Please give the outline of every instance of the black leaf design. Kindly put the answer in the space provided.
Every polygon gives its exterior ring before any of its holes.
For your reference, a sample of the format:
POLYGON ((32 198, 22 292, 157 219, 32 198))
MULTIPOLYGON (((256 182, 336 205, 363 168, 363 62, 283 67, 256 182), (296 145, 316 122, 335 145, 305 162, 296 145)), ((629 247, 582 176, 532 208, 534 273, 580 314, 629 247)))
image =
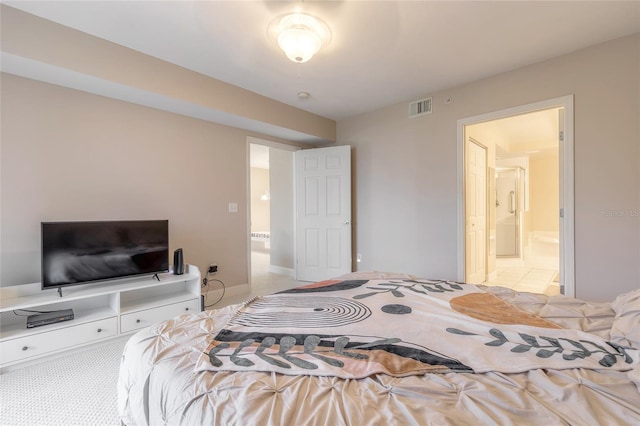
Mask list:
POLYGON ((310 335, 305 338, 304 345, 304 353, 310 355, 326 363, 335 367, 343 367, 344 363, 340 360, 332 358, 327 357, 313 352, 320 342, 321 340, 318 336, 310 335))
MULTIPOLYGON (((507 342, 514 344, 510 351, 514 353, 524 353, 529 351, 533 348, 537 348, 535 355, 540 358, 549 358, 557 354, 561 354, 563 359, 567 361, 572 361, 578 359, 584 359, 598 353, 603 353, 603 357, 599 360, 599 364, 605 367, 611 367, 616 364, 618 357, 624 358, 625 362, 632 363, 634 359, 624 350, 626 349, 614 343, 608 342, 606 343, 616 351, 611 352, 601 345, 595 342, 584 340, 577 341, 566 338, 556 338, 544 336, 534 336, 524 333, 517 333, 524 343, 516 342, 511 342, 499 329, 491 328, 488 333, 496 339, 484 344, 487 346, 501 346, 507 342), (590 350, 584 345, 594 346, 598 350, 590 350), (563 345, 562 341, 566 341, 569 345, 563 345), (545 341, 549 345, 540 344, 545 341)), ((454 334, 465 335, 478 335, 454 328, 447 328, 446 331, 454 334)))
POLYGON ((299 358, 286 354, 289 350, 295 346, 296 342, 295 337, 291 336, 285 336, 280 339, 280 345, 278 353, 283 359, 301 368, 308 369, 316 369, 319 367, 317 365, 299 358))
POLYGON ((560 343, 558 339, 549 337, 540 336, 540 338, 550 343, 554 347, 562 349, 562 345, 560 343))
POLYGON ((318 368, 318 365, 315 364, 310 362, 290 355, 282 354, 281 353, 282 358, 301 368, 312 370, 318 368))
POLYGON ((520 336, 525 342, 534 347, 540 347, 536 338, 533 336, 523 333, 519 333, 520 336))
POLYGON ((304 351, 305 353, 309 353, 311 352, 317 347, 321 340, 318 336, 314 335, 310 335, 305 338, 304 345, 304 351))
POLYGON ((520 344, 522 345, 518 345, 511 349, 511 352, 517 353, 521 353, 529 351, 532 348, 530 347, 532 346, 520 344))
POLYGON ((541 349, 537 351, 536 356, 537 356, 541 358, 548 358, 552 356, 557 351, 552 351, 544 349, 541 349))
POLYGON ((616 363, 616 359, 615 355, 611 354, 606 354, 598 363, 606 367, 610 367, 614 365, 616 363))
POLYGON ((584 352, 589 352, 587 348, 579 342, 569 339, 564 338, 562 339, 570 343, 579 349, 584 352))
POLYGON ((267 362, 273 365, 283 368, 290 368, 290 365, 283 362, 265 354, 264 351, 274 345, 277 340, 273 337, 265 337, 262 341, 260 346, 258 348, 255 353, 258 357, 267 362))
POLYGON ((455 283, 448 283, 450 287, 456 290, 463 290, 462 286, 459 285, 455 283))
POLYGON ((467 335, 472 336, 477 335, 477 334, 464 331, 459 329, 453 328, 446 328, 446 331, 453 334, 463 335, 467 335))
POLYGON ((256 351, 256 355, 262 359, 263 360, 273 365, 283 368, 291 368, 291 366, 290 365, 270 356, 265 354, 261 352, 256 351))
POLYGON ((489 332, 490 334, 500 340, 507 341, 507 339, 503 333, 499 330, 495 328, 493 328, 489 330, 489 332))
POLYGON ((235 364, 244 367, 249 367, 255 364, 249 359, 238 356, 238 355, 242 349, 254 343, 256 341, 253 339, 246 339, 236 348, 230 357, 230 360, 235 364))
POLYGON ((285 336, 280 339, 279 353, 280 355, 284 354, 290 350, 296 344, 296 340, 295 337, 291 336, 285 336))
POLYGON ((633 362, 633 360, 623 347, 612 342, 606 342, 611 346, 624 357, 625 363, 629 364, 633 362))
POLYGON ((216 367, 220 367, 223 364, 221 360, 214 355, 213 350, 209 352, 208 357, 209 355, 209 360, 212 365, 216 367))
POLYGON ((401 339, 397 338, 388 338, 390 339, 386 339, 376 340, 376 341, 365 344, 359 345, 352 347, 355 349, 363 349, 377 346, 382 345, 391 345, 402 341, 401 339))
POLYGON ((396 297, 404 297, 405 295, 401 292, 397 290, 391 290, 392 295, 396 297))
POLYGON ((422 287, 428 291, 431 292, 443 293, 444 291, 430 286, 428 285, 423 284, 422 287))
POLYGON ((353 296, 353 299, 361 299, 372 296, 376 295, 381 292, 373 292, 369 293, 361 294, 353 296))
POLYGON ((250 367, 254 365, 254 363, 250 360, 249 359, 236 356, 231 356, 230 359, 234 364, 244 367, 250 367))
POLYGON ((340 336, 336 341, 334 345, 334 352, 337 354, 348 357, 356 359, 368 359, 367 355, 349 352, 344 350, 349 341, 349 338, 345 336, 340 336))
POLYGON ((210 350, 210 354, 213 353, 217 353, 222 350, 228 348, 230 345, 227 343, 220 343, 215 347, 210 350))
POLYGON ((334 344, 334 351, 338 353, 342 352, 348 343, 349 342, 349 338, 345 336, 342 336, 337 338, 334 344))
POLYGON ((215 354, 231 346, 227 343, 220 343, 220 344, 210 350, 208 354, 209 358, 211 364, 217 367, 220 367, 223 363, 219 358, 215 356, 215 354))
POLYGON ((269 348, 275 344, 276 339, 273 337, 265 337, 262 341, 260 346, 259 347, 256 351, 256 353, 261 353, 268 348, 269 348))
POLYGON ((578 358, 584 359, 585 357, 589 355, 589 352, 586 352, 574 351, 570 354, 565 354, 563 355, 563 359, 568 360, 574 360, 578 358))
POLYGON ((489 330, 489 333, 493 336, 497 338, 496 340, 485 343, 485 345, 490 346, 500 346, 507 342, 507 339, 501 331, 497 329, 493 328, 489 330))

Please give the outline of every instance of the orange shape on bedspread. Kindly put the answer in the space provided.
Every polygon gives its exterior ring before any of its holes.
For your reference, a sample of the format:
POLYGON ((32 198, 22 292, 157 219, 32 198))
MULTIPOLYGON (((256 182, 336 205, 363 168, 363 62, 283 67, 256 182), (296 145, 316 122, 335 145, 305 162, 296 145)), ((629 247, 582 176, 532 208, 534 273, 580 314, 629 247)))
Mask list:
POLYGON ((535 315, 525 312, 506 302, 494 295, 486 293, 470 293, 450 300, 450 305, 454 310, 458 312, 480 320, 500 324, 514 324, 527 325, 545 328, 554 328, 558 329, 563 328, 558 325, 535 315))
POLYGON ((326 280, 324 281, 316 282, 298 287, 295 288, 299 289, 307 289, 324 287, 343 282, 345 280, 326 280))

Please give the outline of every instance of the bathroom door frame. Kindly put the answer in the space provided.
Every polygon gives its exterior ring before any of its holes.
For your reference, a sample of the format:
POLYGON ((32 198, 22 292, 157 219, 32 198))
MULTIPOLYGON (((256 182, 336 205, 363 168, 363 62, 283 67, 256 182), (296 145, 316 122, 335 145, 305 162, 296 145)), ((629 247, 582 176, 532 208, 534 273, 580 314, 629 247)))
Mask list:
POLYGON ((560 195, 559 204, 559 238, 560 242, 559 253, 560 262, 559 266, 561 293, 568 296, 575 297, 575 243, 574 220, 574 95, 569 95, 496 111, 457 120, 457 130, 458 212, 457 249, 458 265, 458 280, 463 281, 465 276, 465 267, 466 263, 465 254, 465 203, 464 199, 465 161, 464 157, 465 145, 465 126, 553 108, 563 108, 559 118, 560 123, 559 148, 559 191, 560 195))

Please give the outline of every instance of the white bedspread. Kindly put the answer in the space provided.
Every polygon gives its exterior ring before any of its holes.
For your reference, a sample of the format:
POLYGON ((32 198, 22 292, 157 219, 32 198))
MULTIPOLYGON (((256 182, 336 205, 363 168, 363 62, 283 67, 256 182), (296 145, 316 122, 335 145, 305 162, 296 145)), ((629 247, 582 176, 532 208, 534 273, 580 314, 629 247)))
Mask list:
MULTIPOLYGON (((534 369, 517 373, 490 372, 473 374, 456 372, 422 374, 397 377, 385 374, 374 374, 361 379, 348 379, 326 376, 293 376, 272 372, 250 371, 244 372, 199 370, 195 367, 216 336, 240 310, 241 304, 219 310, 184 316, 142 330, 131 338, 124 351, 118 385, 118 400, 121 419, 125 425, 337 425, 577 425, 640 425, 640 393, 632 378, 640 376, 637 364, 630 371, 602 368, 534 369)), ((562 296, 551 298, 499 288, 485 288, 487 292, 518 308, 552 323, 607 341, 616 314, 608 303, 590 303, 562 296)), ((486 336, 449 333, 463 342, 458 345, 466 349, 466 340, 478 340, 486 353, 506 345, 486 346, 486 336)), ((463 324, 457 329, 469 331, 463 324)))

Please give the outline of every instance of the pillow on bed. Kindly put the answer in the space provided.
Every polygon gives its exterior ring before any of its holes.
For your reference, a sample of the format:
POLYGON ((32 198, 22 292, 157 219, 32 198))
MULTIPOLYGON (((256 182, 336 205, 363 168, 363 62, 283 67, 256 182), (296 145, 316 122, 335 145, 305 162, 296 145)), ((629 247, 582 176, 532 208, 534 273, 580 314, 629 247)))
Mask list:
POLYGON ((612 307, 616 314, 610 333, 611 341, 624 346, 631 346, 635 348, 640 348, 640 289, 619 295, 612 303, 612 307))

